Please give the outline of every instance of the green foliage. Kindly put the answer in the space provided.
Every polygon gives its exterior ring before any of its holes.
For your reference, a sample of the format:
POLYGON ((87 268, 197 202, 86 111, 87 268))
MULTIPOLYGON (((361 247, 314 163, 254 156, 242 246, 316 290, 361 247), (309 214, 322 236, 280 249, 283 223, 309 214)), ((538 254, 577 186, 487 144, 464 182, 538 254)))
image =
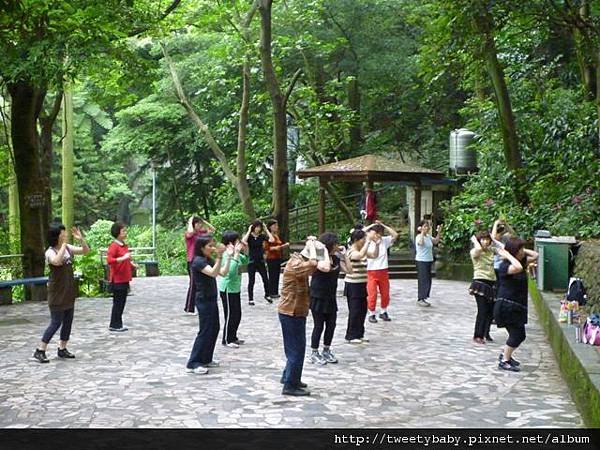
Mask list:
POLYGON ((217 241, 222 233, 229 230, 237 232, 241 234, 245 233, 249 225, 248 219, 242 211, 233 211, 225 212, 211 217, 211 223, 216 229, 217 241))

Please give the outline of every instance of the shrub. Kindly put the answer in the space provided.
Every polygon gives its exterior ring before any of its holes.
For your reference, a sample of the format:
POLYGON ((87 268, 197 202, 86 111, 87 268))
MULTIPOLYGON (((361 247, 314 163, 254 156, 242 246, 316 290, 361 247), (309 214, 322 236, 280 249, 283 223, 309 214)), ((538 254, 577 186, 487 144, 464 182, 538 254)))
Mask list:
POLYGON ((240 211, 230 211, 218 215, 212 216, 210 221, 216 230, 215 232, 218 239, 223 232, 229 230, 235 231, 241 234, 246 231, 250 223, 250 221, 244 213, 240 211))

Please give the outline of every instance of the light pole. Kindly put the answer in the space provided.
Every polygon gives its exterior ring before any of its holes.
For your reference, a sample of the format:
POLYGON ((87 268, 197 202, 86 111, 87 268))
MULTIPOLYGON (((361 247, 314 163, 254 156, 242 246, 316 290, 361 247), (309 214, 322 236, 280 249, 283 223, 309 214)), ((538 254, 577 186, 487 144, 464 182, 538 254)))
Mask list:
POLYGON ((156 168, 154 162, 151 166, 152 180, 152 242, 153 252, 156 253, 156 168))

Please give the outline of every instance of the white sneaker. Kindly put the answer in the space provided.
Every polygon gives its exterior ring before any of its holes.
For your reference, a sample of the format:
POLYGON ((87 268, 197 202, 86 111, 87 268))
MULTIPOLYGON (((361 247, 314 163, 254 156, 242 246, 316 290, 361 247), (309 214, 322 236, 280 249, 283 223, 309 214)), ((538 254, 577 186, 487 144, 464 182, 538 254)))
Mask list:
POLYGON ((323 365, 327 364, 327 360, 323 358, 321 354, 317 352, 314 352, 310 354, 309 360, 312 364, 323 365))
POLYGON ((199 366, 195 368, 186 368, 186 372, 188 373, 201 374, 207 374, 209 369, 203 366, 199 366))
POLYGON ((364 336, 361 339, 361 340, 363 343, 367 343, 371 341, 370 340, 368 337, 364 336))
POLYGON ((356 338, 355 339, 347 340, 346 341, 347 343, 352 344, 358 344, 362 343, 362 339, 356 338))
POLYGON ((233 342, 229 343, 228 344, 227 342, 226 347, 231 348, 239 348, 239 345, 237 343, 233 342))

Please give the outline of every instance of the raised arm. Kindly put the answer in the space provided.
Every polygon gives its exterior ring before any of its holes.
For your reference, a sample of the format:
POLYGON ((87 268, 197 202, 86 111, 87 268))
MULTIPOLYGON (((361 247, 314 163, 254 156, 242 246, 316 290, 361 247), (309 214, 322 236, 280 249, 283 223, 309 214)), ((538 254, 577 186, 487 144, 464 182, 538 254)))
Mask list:
MULTIPOLYGON (((217 256, 215 261, 215 265, 211 267, 210 265, 205 266, 201 271, 206 275, 215 278, 219 275, 221 269, 222 255, 225 250, 225 246, 221 244, 217 248, 217 256)), ((226 263, 227 271, 229 262, 226 263)))
POLYGON ((272 243, 276 241, 275 237, 273 235, 267 227, 263 224, 263 229, 264 229, 270 243, 272 243))
POLYGON ((379 221, 377 221, 375 222, 381 224, 388 233, 392 238, 392 243, 393 241, 394 243, 398 236, 398 233, 392 228, 386 225, 379 221))
POLYGON ((442 225, 438 225, 436 229, 436 237, 432 239, 433 244, 436 245, 440 242, 441 239, 442 225))
POLYGON ((80 241, 81 246, 71 246, 71 250, 73 254, 78 255, 87 254, 90 250, 90 249, 82 233, 77 227, 73 227, 71 231, 73 238, 80 241))
MULTIPOLYGON (((323 248, 324 254, 324 258, 322 261, 318 261, 317 265, 317 269, 322 272, 329 272, 331 269, 331 263, 328 250, 324 245, 323 248)), ((314 243, 317 245, 319 244, 314 243)))
POLYGON ((482 248, 479 242, 475 236, 474 234, 470 239, 473 244, 473 248, 471 249, 470 253, 473 258, 477 258, 481 255, 482 249, 482 248))
POLYGON ((504 249, 500 249, 498 252, 501 256, 508 260, 511 264, 508 269, 508 274, 515 274, 519 273, 523 271, 523 267, 521 263, 512 255, 507 251, 504 249))
POLYGON ((194 234, 194 228, 192 223, 193 219, 193 216, 191 216, 188 221, 186 230, 185 235, 184 233, 186 239, 190 239, 194 234))
POLYGON ((524 251, 527 257, 527 262, 528 264, 534 262, 538 260, 539 254, 539 253, 532 250, 526 249, 524 249, 524 251))
POLYGON ((244 235, 241 240, 244 244, 244 245, 248 245, 248 242, 249 236, 252 230, 252 223, 248 228, 247 232, 244 235))
POLYGON ((67 246, 66 242, 63 242, 58 251, 53 256, 49 258, 49 263, 55 266, 62 266, 64 261, 63 259, 67 246))
POLYGON ((353 269, 350 258, 348 257, 348 253, 346 252, 344 247, 340 247, 340 252, 339 252, 341 256, 340 261, 340 266, 343 272, 347 274, 351 274, 353 273, 353 269))

